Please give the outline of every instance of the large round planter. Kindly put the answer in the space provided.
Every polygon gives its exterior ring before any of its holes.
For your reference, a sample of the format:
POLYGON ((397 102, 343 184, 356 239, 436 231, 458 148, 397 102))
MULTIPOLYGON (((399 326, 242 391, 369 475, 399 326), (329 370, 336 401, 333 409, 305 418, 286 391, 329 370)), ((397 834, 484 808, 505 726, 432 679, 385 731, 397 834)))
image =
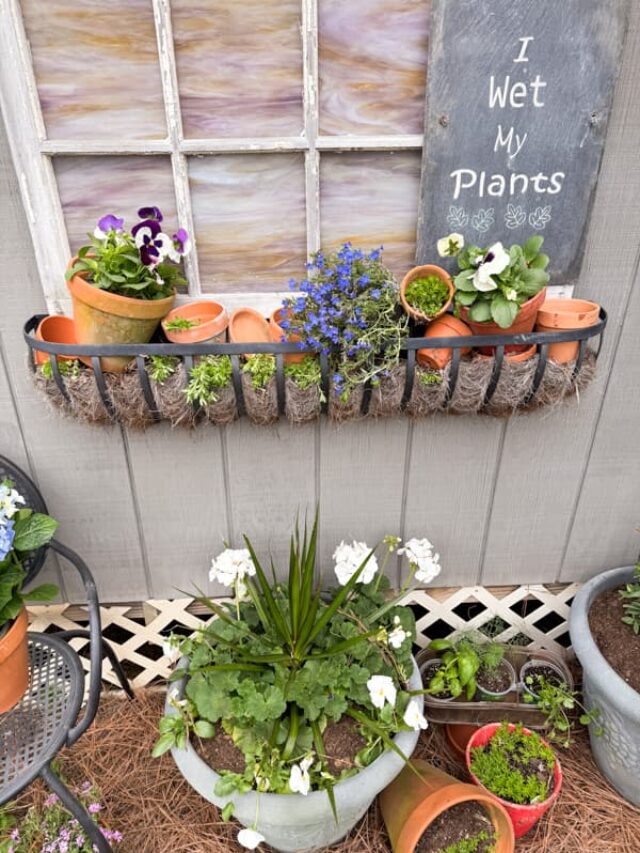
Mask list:
POLYGON ((419 323, 428 323, 442 316, 448 310, 453 300, 454 292, 454 286, 450 275, 446 270, 436 265, 427 264, 412 268, 405 276, 402 281, 400 287, 400 300, 405 313, 419 323), (412 282, 419 278, 427 278, 433 276, 438 278, 448 287, 449 291, 448 298, 439 311, 430 317, 417 310, 406 300, 406 289, 412 282))
MULTIPOLYGON (((493 723, 482 727, 469 739, 466 749, 466 764, 469 775, 474 784, 487 793, 503 806, 512 822, 516 839, 525 835, 556 802, 561 791, 563 776, 560 764, 556 756, 555 762, 553 791, 543 802, 532 804, 516 804, 501 798, 489 790, 473 773, 471 769, 471 753, 474 748, 485 745, 489 742, 500 727, 501 723, 493 723)), ((524 727, 523 732, 528 735, 534 734, 528 729, 524 727)), ((511 725, 510 730, 516 727, 511 725)))
MULTIPOLYGON (((252 792, 221 797, 213 793, 220 776, 201 759, 189 742, 185 749, 173 748, 172 754, 177 766, 187 781, 203 797, 221 810, 231 801, 234 805, 233 815, 243 826, 255 827, 275 850, 290 853, 320 851, 335 843, 345 836, 365 813, 379 792, 389 784, 403 769, 405 762, 393 751, 389 750, 357 774, 338 783, 334 789, 337 814, 337 822, 334 818, 326 791, 314 791, 305 796, 298 794, 273 794, 252 792)), ((419 732, 403 731, 393 741, 408 759, 417 745, 419 732)), ((416 662, 409 684, 410 690, 419 690, 422 686, 416 662)), ((186 678, 171 686, 170 690, 178 689, 178 697, 182 698, 186 685, 186 678)), ((167 701, 165 714, 177 713, 167 701)), ((188 661, 183 658, 177 666, 186 668, 188 661)), ((422 696, 416 696, 417 700, 422 711, 422 696)))
POLYGON ((460 782, 451 776, 419 759, 411 762, 417 772, 406 766, 395 780, 380 795, 380 806, 394 853, 413 853, 422 836, 437 817, 450 808, 464 802, 477 802, 485 808, 494 826, 497 838, 493 853, 511 853, 514 849, 514 834, 511 822, 504 808, 490 795, 473 785, 460 782))
POLYGON ((633 580, 634 568, 630 566, 610 570, 598 575, 581 587, 572 604, 570 614, 570 635, 573 648, 583 669, 583 689, 586 707, 599 709, 600 714, 596 722, 590 725, 591 748, 598 767, 619 793, 633 804, 640 805, 640 694, 630 687, 608 663, 593 640, 588 621, 589 610, 597 597, 611 589, 633 580), (601 726, 605 731, 599 736, 595 734, 595 729, 601 726))
MULTIPOLYGON (((460 306, 460 317, 469 327, 474 335, 511 335, 529 333, 533 331, 539 310, 545 300, 547 290, 545 286, 539 293, 521 305, 513 324, 508 328, 503 328, 491 321, 477 322, 470 319, 468 307, 460 306)), ((527 349, 527 345, 510 344, 505 346, 505 352, 522 352, 527 349)), ((492 355, 496 347, 482 347, 478 350, 485 355, 492 355)))
MULTIPOLYGON (((72 299, 76 337, 79 344, 100 345, 142 343, 146 343, 151 339, 161 320, 171 309, 175 300, 175 294, 165 298, 156 300, 137 299, 123 296, 98 288, 85 281, 82 275, 75 275, 67 283, 72 299)), ((132 358, 110 356, 101 358, 102 369, 109 372, 123 372, 132 358)))
POLYGON ((29 682, 29 669, 27 636, 28 620, 25 608, 23 608, 8 631, 0 640, 0 714, 8 711, 18 703, 27 689, 29 682))

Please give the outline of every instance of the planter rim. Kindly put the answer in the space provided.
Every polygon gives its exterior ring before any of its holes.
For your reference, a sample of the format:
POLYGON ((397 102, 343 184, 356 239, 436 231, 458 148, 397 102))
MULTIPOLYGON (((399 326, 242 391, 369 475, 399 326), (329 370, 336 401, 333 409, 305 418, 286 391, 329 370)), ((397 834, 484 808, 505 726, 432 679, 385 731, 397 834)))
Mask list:
POLYGON ((631 580, 634 573, 634 566, 626 566, 607 570, 598 574, 583 585, 577 593, 570 610, 569 628, 572 645, 576 655, 584 669, 588 669, 589 678, 607 695, 615 697, 614 702, 617 709, 621 709, 625 715, 640 723, 640 693, 636 692, 612 667, 601 652, 595 642, 589 626, 589 611, 595 599, 601 594, 631 580))
POLYGON ((452 278, 448 272, 443 268, 434 264, 424 264, 413 267, 409 270, 404 277, 401 283, 399 293, 402 306, 406 313, 415 320, 419 322, 429 323, 443 316, 451 305, 455 294, 455 289, 452 278), (447 300, 435 315, 431 316, 422 313, 408 302, 405 295, 406 288, 417 278, 424 276, 427 277, 430 275, 437 277, 448 287, 449 293, 447 300))
POLYGON ((164 333, 168 340, 175 343, 194 343, 206 341, 226 331, 229 319, 226 310, 222 304, 214 300, 203 300, 199 299, 194 301, 175 307, 162 319, 161 324, 164 333), (176 317, 184 316, 188 319, 199 312, 208 317, 197 326, 185 329, 168 330, 165 325, 176 317))

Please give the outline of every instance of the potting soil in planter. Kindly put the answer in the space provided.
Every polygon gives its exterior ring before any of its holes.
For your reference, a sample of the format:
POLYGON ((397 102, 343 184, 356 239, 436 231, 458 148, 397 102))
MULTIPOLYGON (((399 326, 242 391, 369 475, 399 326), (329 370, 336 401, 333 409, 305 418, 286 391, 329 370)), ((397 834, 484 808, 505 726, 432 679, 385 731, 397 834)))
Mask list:
POLYGON ((469 853, 490 853, 494 850, 496 839, 494 826, 483 806, 473 801, 466 801, 453 806, 438 816, 431 824, 416 844, 415 853, 443 853, 463 842, 467 845, 462 848, 469 853))
POLYGON ((479 686, 492 693, 501 693, 507 690, 512 684, 512 675, 509 667, 504 665, 502 661, 498 666, 491 668, 484 667, 479 670, 476 675, 476 681, 479 686))
POLYGON ((635 634, 630 626, 622 622, 625 613, 623 607, 624 601, 618 592, 625 587, 619 587, 607 591, 594 600, 589 612, 589 626, 596 644, 609 664, 631 688, 640 694, 640 635, 635 634))

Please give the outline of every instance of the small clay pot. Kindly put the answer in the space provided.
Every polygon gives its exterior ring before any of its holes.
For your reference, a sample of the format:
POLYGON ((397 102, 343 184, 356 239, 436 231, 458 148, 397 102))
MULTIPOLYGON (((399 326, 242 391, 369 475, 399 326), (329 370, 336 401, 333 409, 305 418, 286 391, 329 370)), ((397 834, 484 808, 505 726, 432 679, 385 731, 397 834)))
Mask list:
POLYGON ((29 682, 29 668, 27 635, 28 621, 26 611, 24 607, 20 612, 7 632, 0 640, 0 714, 9 710, 19 702, 27 689, 29 682))
POLYGON ((476 802, 485 809, 494 826, 496 837, 494 853, 511 853, 514 849, 514 834, 512 824, 504 807, 491 795, 475 786, 458 781, 446 773, 430 765, 424 760, 414 759, 380 795, 379 800, 383 817, 394 853, 414 853, 421 838, 435 819, 453 806, 466 802, 476 802))
MULTIPOLYGON (((476 322, 470 319, 468 307, 460 306, 460 316, 468 325, 474 335, 511 335, 532 332, 536 323, 537 314, 546 297, 546 287, 521 306, 512 325, 505 330, 492 321, 476 322)), ((527 349, 526 345, 509 344, 505 346, 505 351, 519 353, 527 349)), ((479 347, 481 354, 492 355, 496 347, 479 347)))
POLYGON ((161 323, 164 333, 168 340, 176 344, 199 343, 224 343, 226 339, 226 330, 229 322, 227 312, 222 305, 214 301, 202 301, 187 303, 170 311, 161 323), (189 328, 172 330, 167 328, 167 324, 178 318, 189 320, 197 324, 189 328))
MULTIPOLYGON (((599 317, 600 306, 593 302, 587 300, 573 299, 555 299, 546 299, 538 313, 535 331, 546 332, 586 328, 596 324, 599 317)), ((578 354, 579 345, 577 341, 553 344, 549 344, 548 355, 550 361, 563 364, 575 361, 578 354)))
MULTIPOLYGON (((273 312, 269 319, 269 323, 271 338, 274 342, 281 343, 284 337, 288 343, 296 343, 301 341, 300 335, 287 332, 280 324, 283 319, 287 319, 291 317, 292 310, 282 307, 273 312)), ((304 352, 299 354, 284 354, 284 364, 290 364, 299 363, 303 361, 306 355, 304 352)))
MULTIPOLYGON (((470 336, 474 333, 466 324, 451 314, 446 314, 429 324, 424 334, 424 338, 445 337, 457 337, 470 336)), ((417 361, 422 366, 441 371, 451 360, 453 352, 452 348, 425 348, 417 351, 417 361)), ((461 355, 470 353, 470 347, 461 348, 461 355)))
MULTIPOLYGON (((269 324, 265 318, 258 312, 250 308, 238 308, 231 315, 228 328, 229 340, 233 343, 271 343, 272 339, 269 324)), ((256 353, 246 353, 244 357, 249 358, 256 353)))
POLYGON ((466 752, 466 747, 470 739, 473 735, 481 727, 467 724, 447 724, 445 727, 446 737, 460 759, 464 760, 466 752))
POLYGON ((442 268, 436 265, 423 265, 412 268, 405 276, 400 285, 400 300, 404 310, 410 317, 421 323, 429 322, 442 316, 448 309, 452 302, 455 290, 453 282, 448 272, 442 268), (449 296, 446 302, 438 312, 431 317, 422 313, 408 303, 406 299, 406 289, 413 281, 419 278, 425 278, 431 276, 435 276, 448 286, 449 292, 449 296))
MULTIPOLYGON (((36 330, 35 335, 37 340, 49 343, 55 343, 71 345, 77 344, 74 322, 72 318, 64 315, 49 315, 41 320, 36 330)), ((50 355, 47 353, 33 349, 34 357, 37 365, 42 365, 49 361, 50 355)), ((59 360, 71 361, 75 360, 76 356, 58 356, 59 360)))

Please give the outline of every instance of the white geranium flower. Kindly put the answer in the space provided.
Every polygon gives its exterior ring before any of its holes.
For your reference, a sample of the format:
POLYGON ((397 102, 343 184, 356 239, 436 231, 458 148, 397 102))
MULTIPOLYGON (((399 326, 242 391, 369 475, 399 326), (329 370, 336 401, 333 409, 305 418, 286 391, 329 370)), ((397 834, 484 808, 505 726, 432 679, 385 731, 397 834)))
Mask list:
POLYGON ((163 641, 162 646, 163 652, 170 662, 176 661, 180 656, 180 651, 178 647, 179 642, 178 638, 170 637, 163 641))
POLYGON ((212 562, 211 569, 209 575, 210 581, 216 581, 225 586, 232 586, 237 583, 244 580, 245 577, 255 575, 255 569, 248 549, 233 549, 227 548, 216 558, 212 562))
POLYGON ((237 840, 240 845, 250 850, 255 850, 259 845, 265 841, 265 837, 253 828, 244 828, 237 834, 237 840))
POLYGON ((510 289, 506 289, 504 294, 507 300, 510 301, 516 301, 517 299, 517 291, 513 288, 508 288, 510 289))
POLYGON ((306 797, 309 792, 311 783, 310 784, 309 770, 314 760, 313 756, 308 756, 302 760, 299 764, 294 764, 291 768, 289 783, 289 787, 293 793, 298 793, 306 797))
POLYGON ((4 484, 0 484, 0 512, 5 518, 12 519, 18 510, 18 504, 25 505, 25 499, 14 489, 4 484))
POLYGON ((377 709, 382 709, 387 701, 391 706, 395 706, 397 691, 392 679, 388 676, 380 675, 374 675, 369 678, 367 685, 371 702, 377 709))
POLYGON ((434 547, 427 538, 420 539, 414 538, 405 542, 404 548, 399 549, 398 553, 406 555, 412 568, 415 572, 415 580, 422 583, 429 583, 437 577, 441 570, 440 562, 440 555, 434 552, 434 547))
POLYGON ((473 276, 473 283, 476 290, 483 292, 488 292, 497 289, 497 284, 491 276, 500 274, 507 268, 510 262, 510 255, 504 248, 501 242, 497 242, 490 247, 487 252, 481 260, 473 276))
POLYGON ((416 731, 428 728, 428 722, 421 712, 418 704, 415 700, 411 700, 408 705, 404 715, 403 720, 406 725, 416 731))
POLYGON ((446 237, 442 238, 437 241, 437 250, 440 257, 453 257, 457 255, 464 246, 464 238, 462 234, 456 233, 451 233, 446 237))
MULTIPOLYGON (((366 543, 353 541, 351 545, 342 541, 335 551, 333 557, 336 563, 334 571, 340 584, 344 586, 360 567, 371 550, 366 543)), ((359 578, 359 583, 367 584, 372 581, 378 569, 377 558, 373 554, 368 561, 359 578)))
POLYGON ((394 624, 395 626, 392 631, 388 634, 388 643, 395 649, 399 649, 402 645, 409 635, 402 627, 400 622, 400 618, 396 615, 394 619, 394 624))

